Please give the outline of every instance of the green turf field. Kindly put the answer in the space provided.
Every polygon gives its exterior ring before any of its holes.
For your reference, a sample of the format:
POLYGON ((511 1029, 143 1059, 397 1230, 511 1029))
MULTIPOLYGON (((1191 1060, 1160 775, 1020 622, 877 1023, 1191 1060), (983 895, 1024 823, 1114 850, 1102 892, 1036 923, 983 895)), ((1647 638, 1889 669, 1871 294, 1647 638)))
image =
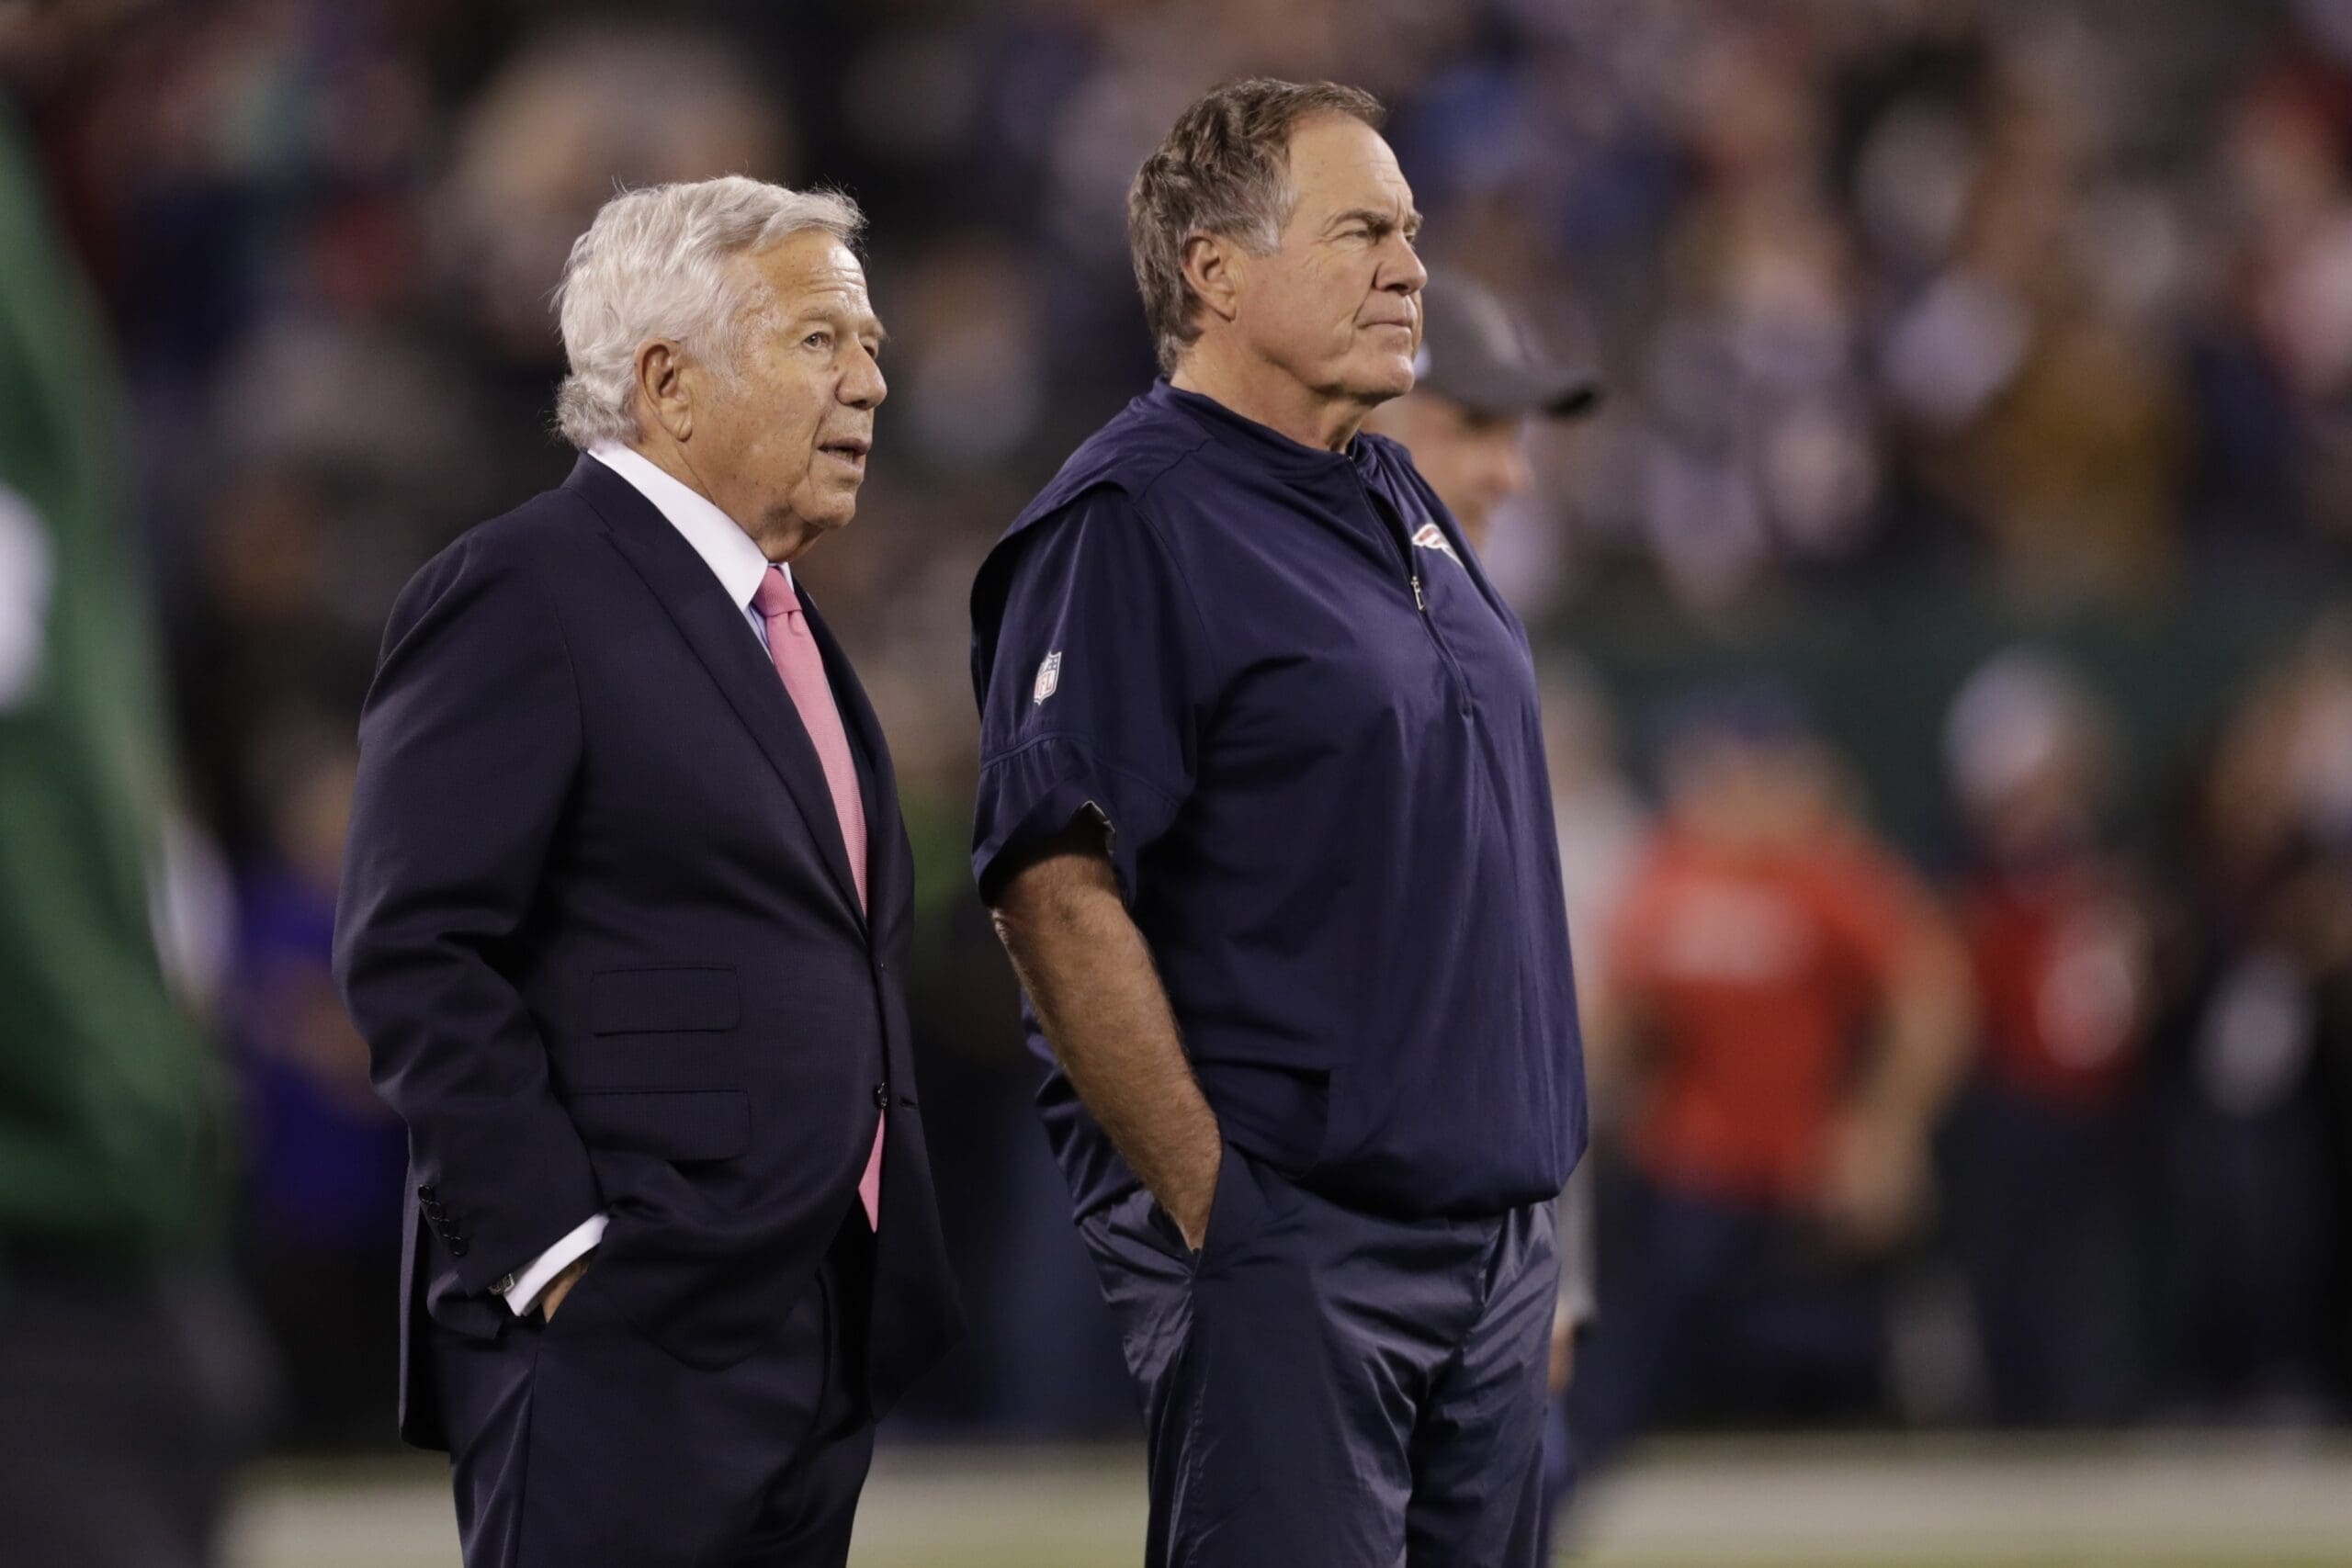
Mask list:
MULTIPOLYGON (((2136 1437, 2103 1442, 2029 1443, 2015 1439, 1763 1438, 1660 1445, 1594 1490, 1577 1530, 1577 1562, 1605 1568, 2352 1568, 2352 1445, 2342 1441, 2136 1437)), ((1140 1457, 1129 1450, 906 1450, 884 1455, 862 1509, 854 1568, 1124 1568, 1141 1560, 1140 1457)), ((427 1463, 269 1469, 254 1476, 238 1517, 229 1568, 457 1568, 454 1532, 437 1467, 427 1463)))

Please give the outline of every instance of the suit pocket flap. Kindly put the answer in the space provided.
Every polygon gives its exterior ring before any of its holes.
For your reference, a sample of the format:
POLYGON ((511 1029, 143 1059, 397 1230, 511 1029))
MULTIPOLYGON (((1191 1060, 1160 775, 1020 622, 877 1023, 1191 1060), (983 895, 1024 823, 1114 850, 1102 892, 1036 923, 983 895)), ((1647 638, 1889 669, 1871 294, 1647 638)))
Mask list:
POLYGON ((591 977, 589 998, 590 1029, 596 1034, 685 1032, 722 1032, 735 1029, 740 1020, 740 998, 736 971, 730 966, 654 966, 599 972, 591 977))
POLYGON ((748 1094, 739 1089, 603 1091, 576 1094, 568 1101, 569 1113, 585 1143, 593 1148, 632 1151, 679 1161, 730 1159, 744 1154, 749 1143, 748 1094))

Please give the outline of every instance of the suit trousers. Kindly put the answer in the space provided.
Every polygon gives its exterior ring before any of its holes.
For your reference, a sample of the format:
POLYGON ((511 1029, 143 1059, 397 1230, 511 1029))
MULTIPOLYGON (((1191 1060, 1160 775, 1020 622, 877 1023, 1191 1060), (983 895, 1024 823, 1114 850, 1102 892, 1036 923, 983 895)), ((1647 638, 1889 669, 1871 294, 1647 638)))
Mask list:
POLYGON ((713 1371, 687 1366, 645 1337, 600 1287, 594 1259, 554 1316, 512 1320, 495 1341, 432 1329, 432 1356, 449 1432, 457 1513, 466 1568, 831 1568, 846 1562, 854 1510, 872 1457, 874 1422, 864 1390, 875 1246, 862 1212, 854 1209, 823 1264, 768 1343, 737 1364, 713 1371))
POLYGON ((1140 1190, 1080 1220, 1146 1414, 1151 1507, 1147 1558, 1152 1568, 1536 1568, 1546 1359, 1558 1269, 1551 1203, 1532 1204, 1483 1220, 1396 1220, 1359 1213, 1306 1190, 1227 1146, 1204 1249, 1194 1255, 1151 1197, 1140 1190))

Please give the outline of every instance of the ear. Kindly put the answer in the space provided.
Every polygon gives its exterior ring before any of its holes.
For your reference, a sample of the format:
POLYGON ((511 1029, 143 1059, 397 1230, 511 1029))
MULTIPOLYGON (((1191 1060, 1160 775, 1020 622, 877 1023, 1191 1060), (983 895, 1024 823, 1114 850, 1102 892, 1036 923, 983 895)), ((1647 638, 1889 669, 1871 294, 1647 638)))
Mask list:
POLYGON ((652 339, 639 345, 635 361, 637 396, 644 413, 675 441, 685 442, 691 435, 695 421, 689 361, 679 344, 667 339, 652 339))
POLYGON ((1196 232, 1186 239, 1180 257, 1184 278, 1201 308, 1223 321, 1231 321, 1238 313, 1239 272, 1245 262, 1239 248, 1225 236, 1196 232))

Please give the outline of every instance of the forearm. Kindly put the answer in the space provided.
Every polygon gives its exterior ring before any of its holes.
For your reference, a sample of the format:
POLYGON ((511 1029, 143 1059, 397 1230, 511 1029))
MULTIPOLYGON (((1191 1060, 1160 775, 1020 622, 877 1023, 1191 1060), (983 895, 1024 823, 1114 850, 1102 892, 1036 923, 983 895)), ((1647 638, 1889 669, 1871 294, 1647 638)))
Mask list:
POLYGON ((1007 885, 995 914, 998 931, 1055 1054, 1080 1097, 1136 1174, 1194 1247, 1204 1235, 1223 1149, 1218 1125, 1184 1054, 1175 1019, 1142 935, 1127 913, 1106 859, 1077 840, 1024 867, 1007 885))
POLYGON ((1905 956, 1889 1002, 1880 1047, 1858 1090, 1857 1102, 1862 1112, 1922 1131, 1934 1123, 1965 1072, 1972 1012, 1964 960, 1944 939, 1923 936, 1905 956))
POLYGON ((1581 1019, 1588 1097, 1598 1122, 1612 1122, 1637 1099, 1652 1066, 1647 1032, 1636 998, 1624 988, 1598 979, 1579 990, 1578 1001, 1581 1019))
POLYGON ((1597 1257, 1593 1167, 1588 1162, 1580 1164, 1556 1201, 1555 1219, 1560 1275, 1557 1294, 1557 1311, 1574 1327, 1589 1325, 1597 1315, 1597 1257))

